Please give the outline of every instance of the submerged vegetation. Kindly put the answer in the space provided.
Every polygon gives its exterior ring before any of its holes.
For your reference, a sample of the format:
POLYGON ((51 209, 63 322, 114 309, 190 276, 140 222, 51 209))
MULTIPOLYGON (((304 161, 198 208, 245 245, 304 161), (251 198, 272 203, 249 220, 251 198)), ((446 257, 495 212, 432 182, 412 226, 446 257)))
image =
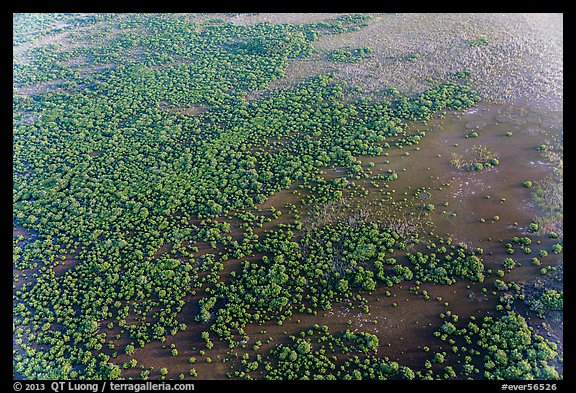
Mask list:
POLYGON ((537 148, 545 159, 551 162, 554 166, 554 172, 537 183, 532 189, 532 198, 544 212, 544 215, 535 219, 538 232, 544 234, 553 232, 555 237, 562 235, 563 230, 563 141, 560 140, 553 143, 539 145, 537 148))
POLYGON ((493 150, 483 145, 474 145, 469 151, 467 150, 464 156, 454 153, 452 153, 451 163, 454 167, 468 171, 480 171, 485 169, 489 169, 500 164, 498 156, 493 150))
MULTIPOLYGON (((371 22, 369 15, 349 14, 316 23, 239 25, 214 18, 173 15, 111 14, 90 16, 41 14, 15 16, 15 45, 34 43, 14 64, 13 129, 13 343, 13 375, 25 379, 205 378, 211 363, 232 363, 229 378, 298 379, 344 379, 561 378, 552 363, 558 356, 556 345, 532 331, 522 316, 511 310, 481 319, 482 323, 442 322, 438 336, 430 329, 429 340, 467 342, 456 354, 430 353, 425 363, 416 366, 393 360, 380 336, 366 329, 339 330, 317 324, 259 341, 255 329, 283 328, 286 323, 331 312, 343 305, 369 315, 375 296, 404 286, 428 301, 435 287, 462 283, 478 286, 493 278, 489 264, 494 262, 483 249, 426 231, 441 204, 418 202, 414 214, 403 216, 398 203, 390 210, 367 205, 368 187, 385 190, 404 176, 402 168, 384 170, 362 160, 402 153, 401 161, 426 142, 427 130, 408 125, 425 124, 444 113, 462 111, 481 102, 465 70, 431 82, 428 88, 412 96, 397 94, 376 100, 355 97, 354 90, 330 71, 272 90, 271 84, 285 77, 290 62, 312 59, 319 38, 357 31, 371 22), (142 361, 142 353, 162 345, 168 357, 142 361), (43 23, 61 26, 43 35, 30 26, 43 23), (277 203, 280 195, 290 195, 292 203, 277 203), (49 43, 65 34, 64 45, 49 43), (257 100, 249 97, 255 91, 265 91, 257 100)), ((546 262, 564 251, 559 235, 535 220, 530 235, 549 234, 553 245, 536 246, 528 236, 512 239, 504 250, 520 249, 546 262)), ((487 146, 477 145, 464 157, 453 156, 453 166, 477 171, 499 165, 498 154, 487 146)), ((536 313, 563 308, 563 291, 544 290, 525 304, 536 313)), ((373 53, 370 47, 329 51, 327 59, 335 63, 360 61, 373 53)), ((551 197, 541 185, 559 180, 552 178, 534 184, 535 200, 552 200, 549 213, 558 215, 557 194, 551 197)), ((500 263, 504 276, 517 265, 511 256, 500 263)), ((514 291, 502 281, 496 287, 504 291, 514 291)), ((398 298, 390 306, 404 308, 398 298)))

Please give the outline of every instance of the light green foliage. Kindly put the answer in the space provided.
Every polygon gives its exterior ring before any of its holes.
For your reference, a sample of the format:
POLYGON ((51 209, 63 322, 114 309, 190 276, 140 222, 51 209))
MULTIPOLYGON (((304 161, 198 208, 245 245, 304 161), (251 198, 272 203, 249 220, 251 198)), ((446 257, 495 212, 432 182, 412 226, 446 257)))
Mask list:
POLYGON ((507 270, 512 270, 516 265, 516 264, 515 260, 509 257, 510 258, 505 258, 502 262, 502 267, 507 270))
POLYGON ((456 282, 456 278, 460 277, 468 279, 474 282, 482 282, 484 279, 484 265, 482 259, 478 256, 474 250, 469 250, 465 244, 450 245, 450 250, 446 249, 438 249, 436 253, 425 253, 419 252, 406 254, 411 264, 410 268, 413 272, 416 279, 425 282, 432 282, 440 284, 452 284, 456 282))
POLYGON ((374 51, 370 48, 364 47, 366 48, 346 49, 337 49, 329 51, 327 57, 331 61, 352 63, 359 62, 363 58, 367 56, 374 51))
MULTIPOLYGON (((298 25, 264 23, 244 26, 212 20, 191 22, 185 15, 159 14, 43 15, 17 15, 15 42, 19 43, 40 24, 64 20, 91 26, 71 33, 72 45, 52 45, 30 49, 28 62, 13 65, 13 131, 13 211, 15 223, 30 233, 14 243, 14 270, 37 270, 40 276, 24 290, 14 290, 15 325, 27 327, 33 314, 37 346, 21 345, 14 361, 15 372, 27 379, 112 379, 120 377, 121 369, 109 361, 106 326, 109 322, 130 340, 125 354, 184 330, 189 323, 206 324, 206 349, 212 349, 211 336, 237 345, 246 324, 282 320, 296 311, 312 314, 361 293, 374 291, 380 283, 390 286, 418 275, 409 263, 386 264, 383 255, 405 249, 410 238, 383 225, 367 222, 331 224, 294 234, 303 227, 289 225, 258 237, 252 229, 265 221, 255 207, 277 193, 299 184, 307 191, 303 203, 312 207, 340 198, 352 185, 346 179, 327 181, 319 169, 341 167, 357 176, 367 176, 357 157, 380 155, 387 148, 414 145, 424 135, 408 135, 406 121, 428 121, 439 111, 464 109, 480 101, 471 87, 454 81, 438 82, 413 97, 395 95, 392 101, 347 100, 346 85, 331 74, 317 75, 289 88, 271 90, 261 98, 248 101, 247 94, 268 88, 270 83, 282 77, 290 59, 309 58, 320 35, 352 31, 371 18, 353 14, 322 23, 298 25), (193 322, 181 314, 185 303, 199 293, 203 293, 193 322), (228 258, 243 260, 227 282, 220 275, 228 258), (74 261, 56 275, 56 262, 65 260, 71 254, 74 261), (233 239, 231 222, 240 221, 242 232, 233 239), (254 260, 242 259, 256 252, 268 257, 254 260)), ((457 276, 482 281, 482 261, 474 255, 455 256, 460 266, 447 260, 441 263, 451 281, 457 276)), ((446 275, 435 268, 415 266, 419 275, 446 275)), ((399 368, 400 377, 413 378, 412 370, 399 368)), ((366 47, 352 57, 369 55, 366 47)), ((373 350, 374 340, 362 344, 373 350)), ((395 171, 386 180, 398 179, 395 171)))
POLYGON ((478 47, 487 45, 489 42, 489 40, 487 38, 483 37, 469 41, 469 44, 468 42, 469 47, 478 47))
POLYGON ((530 297, 526 302, 532 311, 537 312, 539 316, 544 317, 546 311, 563 311, 563 291, 559 291, 552 289, 545 288, 538 291, 538 293, 530 297))
MULTIPOLYGON (((412 379, 416 376, 409 368, 401 366, 385 357, 376 357, 375 353, 378 347, 378 340, 375 335, 365 332, 352 332, 347 330, 338 334, 331 334, 326 327, 318 327, 313 330, 309 340, 304 340, 291 336, 289 345, 279 344, 271 349, 265 358, 264 369, 269 371, 265 374, 266 379, 336 379, 340 380, 361 379, 412 379), (346 359, 339 367, 338 359, 346 359), (363 353, 362 357, 355 355, 358 351, 363 353), (331 352, 335 355, 327 355, 331 352)), ((245 368, 237 374, 251 372, 245 368)))
MULTIPOLYGON (((475 359, 481 360, 483 367, 483 374, 486 379, 503 379, 507 380, 530 379, 559 379, 559 374, 551 362, 557 358, 557 348, 556 344, 535 333, 529 326, 521 315, 511 311, 494 316, 486 316, 479 322, 470 321, 464 330, 456 329, 451 335, 464 337, 467 343, 473 343, 478 346, 478 351, 471 352, 474 356, 466 355, 466 364, 471 363, 475 359)), ((463 369, 464 374, 470 374, 472 368, 463 369)), ((458 352, 457 357, 465 357, 458 352)))

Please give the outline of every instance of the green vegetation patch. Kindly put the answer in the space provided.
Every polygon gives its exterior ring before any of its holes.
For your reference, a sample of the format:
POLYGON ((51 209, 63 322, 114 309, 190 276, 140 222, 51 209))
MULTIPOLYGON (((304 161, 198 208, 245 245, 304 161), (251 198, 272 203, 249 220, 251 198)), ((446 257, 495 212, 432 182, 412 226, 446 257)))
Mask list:
POLYGON ((407 254, 411 269, 414 272, 415 278, 423 282, 433 282, 439 284, 451 284, 455 283, 457 278, 464 278, 474 282, 482 282, 484 279, 484 264, 479 250, 470 250, 465 244, 459 244, 455 245, 449 245, 449 249, 444 246, 436 248, 434 253, 424 253, 420 252, 407 254))
POLYGON ((350 63, 354 63, 358 62, 362 59, 369 56, 369 54, 373 52, 373 49, 366 47, 362 48, 348 49, 337 49, 329 51, 327 55, 327 58, 332 61, 350 63))
POLYGON ((228 341, 231 347, 238 345, 240 340, 233 337, 241 334, 248 323, 263 323, 272 319, 280 324, 287 317, 296 312, 314 313, 318 310, 328 310, 332 308, 332 304, 353 299, 357 290, 372 291, 377 287, 376 278, 391 284, 413 278, 410 270, 400 265, 392 266, 396 261, 385 257, 396 249, 406 248, 406 240, 392 229, 378 226, 374 223, 359 222, 352 226, 346 223, 330 224, 309 229, 304 234, 299 242, 294 242, 292 230, 280 230, 270 233, 258 241, 244 242, 237 246, 242 254, 254 251, 266 254, 259 263, 243 262, 241 271, 234 274, 229 285, 220 287, 211 298, 201 300, 201 315, 209 316, 212 308, 218 303, 223 304, 214 314, 214 321, 209 317, 199 319, 204 322, 211 322, 211 329, 221 338, 228 341))
POLYGON ((418 53, 410 53, 400 58, 401 60, 402 61, 407 62, 414 61, 420 58, 422 56, 418 53))
MULTIPOLYGON (((477 359, 482 366, 483 378, 490 379, 521 380, 528 379, 559 379, 559 375, 552 363, 557 357, 557 348, 556 344, 537 334, 533 330, 527 323, 524 317, 514 312, 510 311, 494 316, 487 316, 478 321, 471 321, 461 328, 447 333, 449 337, 463 337, 466 346, 474 348, 470 355, 472 359, 477 359)), ((462 353, 459 357, 465 357, 462 353)))
POLYGON ((327 326, 315 326, 313 330, 303 331, 297 336, 290 336, 288 344, 279 344, 272 348, 264 358, 262 364, 255 364, 247 361, 243 371, 236 371, 235 375, 251 379, 249 372, 258 369, 263 369, 265 378, 272 380, 350 380, 373 379, 383 380, 392 379, 414 379, 414 373, 410 368, 402 366, 386 357, 377 356, 379 342, 377 337, 370 333, 360 331, 354 332, 348 330, 335 334, 331 334, 327 326))
POLYGON ((488 45, 489 41, 487 38, 483 37, 480 38, 471 40, 468 42, 468 46, 471 47, 478 47, 488 45))
MULTIPOLYGON (((268 90, 264 99, 246 101, 247 94, 265 88, 284 75, 289 59, 310 57, 320 34, 335 34, 356 28, 369 19, 353 16, 323 24, 241 26, 216 20, 199 22, 175 15, 112 14, 91 20, 88 27, 68 36, 70 45, 33 46, 27 53, 31 62, 14 64, 13 201, 14 225, 25 233, 13 239, 13 267, 33 279, 13 283, 14 339, 14 374, 25 379, 114 379, 128 374, 135 363, 115 360, 122 355, 132 356, 155 340, 162 342, 194 326, 204 328, 203 343, 209 351, 217 339, 233 347, 242 344, 248 324, 279 323, 297 312, 311 314, 330 309, 335 302, 365 303, 362 294, 374 291, 380 283, 389 286, 417 277, 447 284, 458 278, 481 281, 483 265, 479 256, 459 247, 444 251, 440 258, 410 264, 398 255, 419 241, 415 234, 386 223, 352 216, 307 226, 297 219, 258 234, 253 230, 267 220, 258 207, 282 190, 304 191, 301 202, 312 210, 340 198, 355 186, 346 177, 368 177, 359 156, 377 156, 389 149, 417 144, 426 133, 408 133, 407 121, 427 121, 440 111, 465 109, 480 101, 476 91, 462 81, 439 82, 413 97, 394 96, 391 101, 346 100, 346 85, 329 74, 317 75, 291 88, 268 90), (322 175, 321 168, 342 169, 343 176, 327 181, 322 175), (199 299, 192 318, 182 310, 193 299, 199 299), (191 114, 181 108, 204 108, 191 114), (223 278, 228 262, 234 268, 223 278)), ((411 370, 374 358, 368 368, 351 356, 336 378, 376 376, 411 378, 411 370)), ((373 350, 374 340, 369 334, 349 333, 346 340, 363 353, 373 350)), ((306 343, 296 342, 290 349, 307 357, 306 343)), ((60 14, 45 23, 70 20, 60 14)), ((170 354, 176 358, 183 348, 170 347, 170 354)), ((155 374, 169 378, 166 366, 155 374)), ((20 34, 29 33, 19 19, 20 34)), ((400 176, 393 171, 384 181, 400 176)))

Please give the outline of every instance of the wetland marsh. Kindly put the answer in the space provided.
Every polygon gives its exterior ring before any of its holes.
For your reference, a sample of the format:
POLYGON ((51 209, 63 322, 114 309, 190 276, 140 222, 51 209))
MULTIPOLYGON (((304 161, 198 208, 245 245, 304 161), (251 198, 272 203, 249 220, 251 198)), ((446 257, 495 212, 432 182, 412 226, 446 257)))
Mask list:
POLYGON ((13 139, 13 376, 17 379, 155 379, 193 380, 284 379, 563 379, 563 191, 562 14, 249 14, 14 14, 13 139))

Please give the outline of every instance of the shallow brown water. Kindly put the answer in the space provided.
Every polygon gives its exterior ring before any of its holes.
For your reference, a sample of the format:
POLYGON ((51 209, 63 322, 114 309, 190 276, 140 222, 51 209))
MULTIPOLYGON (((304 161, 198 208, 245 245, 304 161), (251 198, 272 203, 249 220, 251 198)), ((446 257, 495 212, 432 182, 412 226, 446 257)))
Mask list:
MULTIPOLYGON (((497 113, 505 108, 500 105, 480 105, 454 121, 456 115, 449 115, 443 120, 432 120, 429 125, 416 124, 411 127, 420 130, 427 130, 427 134, 419 145, 390 152, 389 157, 361 157, 363 163, 374 162, 373 173, 383 173, 390 168, 399 174, 399 179, 389 183, 388 191, 395 190, 390 195, 397 201, 406 198, 416 203, 432 203, 436 207, 430 217, 434 222, 437 234, 453 236, 457 241, 476 242, 489 238, 498 239, 506 235, 511 227, 517 227, 520 231, 530 224, 533 217, 541 213, 531 200, 530 191, 521 184, 526 180, 537 181, 552 173, 553 168, 536 149, 539 144, 551 139, 558 131, 554 129, 544 129, 537 123, 527 122, 521 125, 499 122, 497 113), (452 154, 466 155, 476 145, 485 145, 497 154, 500 162, 498 166, 480 171, 467 171, 454 167, 450 162, 452 154), (467 123, 481 119, 487 124, 478 131, 479 138, 465 138, 470 131, 465 127, 467 123), (419 199, 415 192, 419 189, 425 189, 430 198, 419 199), (492 218, 497 215, 501 218, 493 223, 492 218), (505 136, 508 131, 513 132, 512 136, 505 136), (481 223, 479 218, 485 218, 486 222, 481 223), (407 150, 410 156, 402 156, 407 150)), ((363 185, 370 191, 375 190, 366 180, 363 185)), ((377 194, 368 196, 377 200, 377 194)))
MULTIPOLYGON (((389 183, 365 179, 353 180, 370 192, 360 203, 377 205, 379 209, 397 214, 399 205, 391 205, 392 200, 400 204, 405 197, 407 205, 414 204, 414 211, 425 202, 435 204, 435 210, 426 214, 435 235, 485 249, 483 257, 487 269, 498 270, 502 260, 507 257, 504 246, 514 236, 524 236, 532 218, 541 213, 531 200, 530 190, 521 185, 524 180, 538 181, 552 172, 553 168, 542 157, 535 147, 561 133, 558 121, 526 111, 511 119, 509 107, 483 104, 463 114, 448 114, 444 120, 436 119, 427 124, 411 124, 413 130, 427 130, 427 134, 418 145, 402 149, 391 149, 388 156, 360 157, 364 166, 373 161, 372 174, 384 173, 389 169, 395 170, 400 178, 389 183), (467 172, 450 164, 451 153, 463 154, 477 144, 488 146, 498 154, 500 165, 480 172, 467 172), (473 121, 480 125, 478 138, 465 138, 473 121), (491 219, 496 215, 500 216, 498 222, 491 219), (509 130, 514 134, 506 137, 509 130)), ((264 355, 275 345, 315 325, 327 325, 334 334, 346 329, 367 331, 376 334, 381 342, 378 354, 417 370, 422 369, 424 360, 437 351, 445 351, 450 354, 450 345, 435 338, 432 333, 443 323, 438 314, 449 310, 465 321, 470 315, 481 316, 493 313, 499 297, 492 291, 496 276, 488 274, 484 283, 472 283, 462 280, 453 285, 443 286, 426 283, 420 285, 420 289, 429 292, 430 300, 408 290, 415 282, 405 282, 390 288, 380 286, 371 293, 362 292, 370 311, 365 313, 357 302, 336 304, 328 311, 317 310, 317 315, 295 313, 280 325, 270 322, 260 325, 248 325, 245 330, 249 338, 243 347, 231 350, 213 337, 214 349, 207 350, 200 334, 209 327, 193 321, 198 309, 198 300, 207 294, 204 289, 188 298, 178 320, 187 324, 188 329, 173 336, 168 334, 164 343, 156 341, 136 349, 134 355, 128 356, 120 350, 115 362, 120 365, 132 358, 138 360, 137 368, 123 370, 123 377, 139 379, 142 369, 152 369, 150 379, 160 379, 160 366, 168 369, 168 379, 177 379, 181 373, 188 380, 190 368, 196 369, 200 379, 227 379, 227 373, 233 372, 243 353, 264 355), (173 342, 180 354, 172 357, 170 346, 173 342), (257 340, 263 343, 257 352, 251 348, 257 340), (194 365, 187 363, 191 355, 197 359, 194 365), (429 353, 424 352, 423 346, 431 347, 429 353), (199 350, 207 351, 203 357, 199 350)), ((254 213, 271 217, 271 206, 283 212, 280 218, 265 223, 253 231, 260 236, 282 223, 292 222, 294 218, 284 206, 288 203, 296 205, 304 218, 307 210, 300 202, 306 191, 294 182, 288 189, 282 190, 257 207, 254 213)), ((538 246, 535 236, 531 255, 515 254, 514 259, 522 265, 505 275, 504 281, 528 281, 537 276, 542 266, 532 266, 530 261, 540 248, 550 249, 552 241, 544 238, 538 246)), ((229 273, 239 269, 241 260, 259 261, 262 255, 251 255, 244 258, 225 260, 221 277, 226 280, 229 273)), ((107 340, 115 342, 116 348, 123 349, 130 341, 125 333, 117 341, 114 336, 121 331, 116 327, 102 330, 107 333, 107 340)), ((243 231, 239 226, 239 219, 229 219, 232 238, 239 239, 243 231)), ((324 168, 324 176, 330 178, 346 175, 341 170, 324 168)), ((559 259, 552 255, 542 259, 543 266, 556 264, 559 259)), ((206 246, 199 249, 198 256, 206 252, 219 252, 206 246)), ((70 266, 69 261, 55 270, 70 266)), ((16 227, 14 236, 22 232, 16 227)), ((562 333, 562 326, 554 331, 562 333)))
MULTIPOLYGON (((485 104, 459 115, 449 113, 444 120, 436 119, 427 124, 413 124, 414 129, 429 130, 418 147, 391 150, 388 157, 360 157, 363 164, 374 161, 373 174, 382 173, 389 169, 397 171, 400 177, 385 188, 382 181, 375 181, 381 185, 377 189, 366 179, 354 180, 369 191, 368 200, 384 209, 396 209, 390 202, 405 199, 418 205, 424 203, 416 191, 425 190, 429 195, 425 202, 434 204, 437 209, 426 218, 433 221, 434 234, 486 250, 483 257, 487 269, 498 270, 502 260, 507 257, 504 246, 514 236, 524 236, 532 218, 541 213, 531 200, 530 190, 521 185, 524 180, 538 181, 553 172, 551 165, 542 158, 535 146, 559 135, 558 121, 547 120, 529 111, 520 111, 522 119, 505 117, 509 110, 506 106, 485 104), (463 154, 477 144, 486 145, 498 154, 500 165, 480 172, 467 172, 450 164, 451 153, 463 154), (465 138, 473 122, 477 122, 479 138, 465 138), (492 218, 497 215, 501 218, 496 222, 492 218), (509 130, 513 136, 505 136, 509 130), (483 216, 486 222, 478 221, 483 216), (409 156, 402 156, 408 150, 409 156)), ((214 339, 215 347, 203 357, 197 352, 204 347, 198 335, 206 328, 188 320, 194 317, 196 300, 187 305, 183 314, 190 329, 168 338, 165 344, 176 343, 180 354, 174 358, 159 344, 152 344, 139 352, 143 364, 158 364, 158 356, 170 371, 169 377, 176 378, 180 372, 188 378, 188 370, 194 366, 202 379, 223 379, 243 353, 264 355, 269 349, 315 324, 328 326, 333 333, 347 329, 371 332, 377 335, 380 341, 379 355, 417 369, 422 369, 423 361, 431 356, 421 348, 428 346, 431 351, 450 351, 450 345, 435 338, 432 333, 443 323, 438 314, 449 310, 465 321, 472 315, 481 316, 493 313, 499 297, 492 289, 496 276, 487 273, 484 283, 471 283, 462 280, 451 286, 442 286, 426 283, 420 285, 420 290, 428 291, 430 300, 409 291, 414 282, 405 282, 390 288, 380 286, 371 293, 363 293, 370 310, 366 314, 357 303, 337 304, 329 311, 318 311, 316 315, 295 313, 280 325, 271 322, 246 327, 246 334, 249 338, 244 347, 230 350, 214 339), (194 356, 199 360, 193 366, 186 363, 189 356, 194 356), (257 339, 263 343, 257 352, 251 349, 257 339), (206 364, 207 355, 214 361, 206 364), (229 363, 222 363, 225 358, 231 359, 229 363)), ((544 238, 538 246, 534 236, 533 251, 530 255, 516 253, 513 258, 522 265, 505 274, 504 281, 527 281, 537 276, 542 266, 532 266, 530 262, 540 248, 549 249, 553 242, 544 238)), ((279 220, 273 220, 254 232, 260 234, 292 219, 282 207, 286 203, 299 204, 301 196, 294 194, 294 186, 279 192, 259 207, 263 214, 269 215, 271 205, 283 211, 279 220)), ((324 175, 328 178, 344 175, 337 169, 323 169, 324 175)), ((552 255, 542 259, 543 266, 556 264, 558 259, 552 255)), ((227 261, 226 272, 233 270, 241 261, 227 261)), ((260 256, 247 257, 257 261, 260 256)))
MULTIPOLYGON (((436 211, 427 214, 436 234, 492 251, 492 255, 483 255, 486 267, 496 270, 506 255, 503 244, 515 236, 522 236, 534 216, 541 213, 531 200, 530 191, 521 185, 524 180, 539 181, 553 170, 534 147, 562 131, 561 114, 540 114, 521 108, 482 104, 453 121, 453 114, 425 125, 413 125, 419 129, 432 129, 418 146, 391 151, 389 157, 361 157, 362 163, 374 162, 373 175, 392 169, 398 171, 399 179, 377 189, 367 180, 355 180, 370 192, 367 200, 394 214, 398 210, 388 202, 404 199, 418 204, 433 203, 436 211), (463 154, 475 144, 486 145, 498 153, 501 165, 483 172, 467 172, 454 168, 450 163, 451 153, 463 154), (479 138, 464 138, 474 124, 479 125, 479 138), (426 190, 430 197, 424 201, 413 195, 418 188, 426 190), (513 131, 512 138, 505 135, 507 131, 513 131), (501 219, 492 222, 496 214, 501 219), (408 158, 401 155, 409 150, 408 158)), ((422 33, 423 24, 432 19, 429 15, 376 15, 376 23, 368 29, 336 37, 327 36, 319 43, 323 49, 342 46, 344 37, 350 44, 356 39, 375 47, 374 57, 361 64, 344 67, 339 74, 342 79, 359 79, 358 84, 376 89, 392 86, 411 88, 410 75, 415 74, 423 81, 423 69, 444 71, 456 67, 442 64, 442 55, 446 53, 455 58, 458 65, 472 66, 478 82, 494 89, 493 96, 512 89, 511 97, 535 99, 531 91, 540 89, 545 93, 561 79, 561 61, 545 61, 550 53, 528 44, 543 42, 552 49, 561 41, 562 16, 473 14, 438 16, 443 27, 435 30, 440 36, 431 41, 428 35, 422 33), (523 36, 514 30, 498 28, 516 17, 518 26, 539 22, 535 41, 508 42, 507 35, 523 36), (394 67, 379 67, 391 62, 389 54, 400 55, 420 45, 411 43, 415 40, 427 39, 421 62, 399 63, 394 67), (467 40, 488 33, 491 43, 488 47, 476 49, 465 55, 467 40), (375 77, 367 68, 376 66, 392 74, 375 77), (503 68, 509 83, 488 76, 503 68), (550 28, 555 35, 551 39, 540 38, 540 32, 548 34, 550 28), (524 68, 525 58, 535 65, 535 70, 524 68), (396 31, 390 29, 389 20, 399 23, 396 31), (422 61, 429 61, 435 67, 423 67, 422 61), (387 36, 382 45, 373 40, 387 36), (467 25, 465 30, 449 27, 467 25), (400 45, 408 36, 410 44, 400 45), (495 46, 503 37, 505 45, 495 46), (485 26, 494 26, 495 33, 490 30, 485 26), (366 34, 374 39, 366 42, 366 34), (389 51, 398 47, 398 53, 389 51)), ((432 330, 441 323, 437 314, 450 309, 462 318, 492 312, 498 297, 490 293, 495 276, 490 276, 481 284, 458 283, 452 286, 420 285, 431 294, 429 302, 409 291, 410 283, 399 284, 390 289, 391 297, 385 295, 386 288, 380 287, 370 294, 363 294, 371 309, 367 314, 346 304, 336 304, 332 310, 314 315, 295 314, 281 325, 271 324, 247 326, 248 348, 257 340, 274 339, 257 352, 262 354, 289 335, 310 327, 316 323, 329 326, 332 332, 348 329, 360 329, 378 334, 381 345, 379 353, 417 369, 427 356, 421 348, 425 345, 442 350, 442 344, 432 336, 432 330), (480 292, 483 287, 490 288, 487 294, 480 292)), ((154 342, 141 349, 137 348, 134 357, 140 362, 136 370, 125 370, 122 376, 138 378, 140 365, 155 367, 150 377, 159 378, 159 368, 165 366, 169 371, 168 378, 177 378, 181 372, 189 379, 188 371, 194 367, 202 379, 225 379, 230 367, 222 360, 236 357, 214 339, 215 348, 200 356, 198 352, 204 346, 199 334, 208 327, 194 322, 199 299, 206 294, 200 290, 197 295, 189 297, 179 319, 188 324, 188 330, 168 337, 165 343, 154 342), (179 355, 172 358, 169 346, 172 342, 177 345, 179 355), (186 361, 192 355, 198 359, 192 366, 186 361), (206 355, 215 360, 210 364, 206 362, 206 355)), ((282 190, 259 206, 260 213, 269 216, 272 205, 283 212, 282 216, 254 230, 259 235, 281 223, 293 220, 282 205, 293 202, 302 210, 301 195, 294 194, 297 184, 287 190, 282 190)), ((305 74, 335 69, 334 65, 316 59, 312 61, 293 61, 285 79, 299 79, 305 74)), ((505 281, 527 281, 538 275, 540 267, 530 266, 531 255, 513 255, 522 266, 505 275, 505 281)), ((326 20, 336 16, 302 14, 298 16, 282 15, 272 18, 273 23, 326 20)), ((52 269, 59 277, 78 262, 71 253, 66 260, 52 269)), ((269 15, 231 17, 235 23, 248 24, 271 19, 269 15)), ((223 277, 239 268, 241 260, 224 261, 223 277)), ((13 287, 17 288, 32 280, 33 270, 12 272, 16 274, 28 273, 13 287)), ((236 240, 243 231, 231 220, 231 236, 236 240)), ((324 169, 326 177, 343 176, 337 169, 324 169)), ((552 256, 542 259, 544 265, 556 264, 559 258, 552 256)), ((531 248, 550 248, 552 241, 542 238, 542 244, 531 248)), ((217 251, 204 244, 196 255, 217 251)), ((34 86, 28 93, 43 91, 55 86, 34 86)), ((128 340, 125 333, 118 342, 117 348, 123 348, 128 340)), ((22 228, 14 228, 13 237, 26 234, 22 228)), ((188 114, 196 115, 204 108, 188 108, 188 114)), ((119 364, 133 357, 120 354, 117 359, 119 364)), ((119 332, 117 328, 107 331, 109 339, 119 332)), ((252 255, 243 259, 258 261, 261 255, 252 255)), ((544 98, 562 96, 544 93, 544 98)))

